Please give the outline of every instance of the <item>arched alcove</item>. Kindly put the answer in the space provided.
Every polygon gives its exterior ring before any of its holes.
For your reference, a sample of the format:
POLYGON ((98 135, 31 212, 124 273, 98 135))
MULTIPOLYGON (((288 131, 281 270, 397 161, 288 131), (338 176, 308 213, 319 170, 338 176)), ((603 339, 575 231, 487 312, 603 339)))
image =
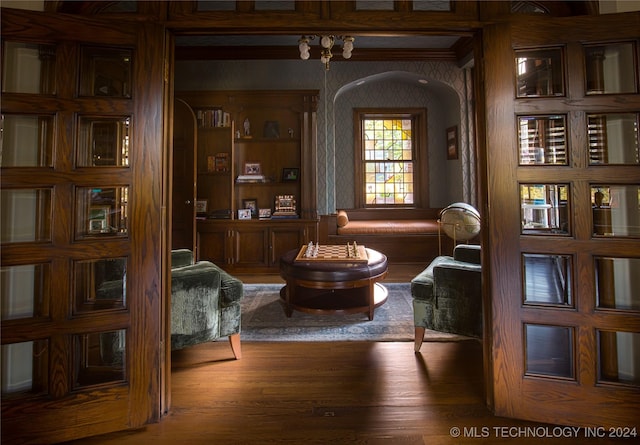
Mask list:
MULTIPOLYGON (((464 120, 460 108, 460 93, 441 81, 415 73, 403 71, 388 71, 357 79, 347 83, 337 90, 332 100, 333 117, 334 129, 333 133, 335 176, 335 196, 336 208, 353 208, 355 188, 354 179, 354 128, 353 109, 358 108, 386 108, 390 109, 411 108, 425 108, 427 112, 427 148, 426 158, 429 165, 429 203, 431 207, 443 207, 456 200, 463 200, 463 167, 462 156, 457 160, 447 160, 446 129, 453 126, 460 126, 464 120)), ((462 139, 458 142, 462 150, 462 139)))

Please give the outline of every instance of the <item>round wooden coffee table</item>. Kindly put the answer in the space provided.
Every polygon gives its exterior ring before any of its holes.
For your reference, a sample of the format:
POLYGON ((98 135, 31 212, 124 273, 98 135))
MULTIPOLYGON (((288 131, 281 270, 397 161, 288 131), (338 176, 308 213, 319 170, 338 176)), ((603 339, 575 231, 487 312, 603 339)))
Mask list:
POLYGON ((386 276, 388 268, 386 256, 380 252, 366 248, 368 261, 357 263, 329 261, 304 261, 296 260, 299 250, 291 250, 280 258, 280 274, 287 284, 280 291, 286 314, 289 318, 294 310, 315 314, 356 313, 366 313, 371 321, 374 317, 374 310, 386 302, 388 295, 387 289, 378 282, 386 276))

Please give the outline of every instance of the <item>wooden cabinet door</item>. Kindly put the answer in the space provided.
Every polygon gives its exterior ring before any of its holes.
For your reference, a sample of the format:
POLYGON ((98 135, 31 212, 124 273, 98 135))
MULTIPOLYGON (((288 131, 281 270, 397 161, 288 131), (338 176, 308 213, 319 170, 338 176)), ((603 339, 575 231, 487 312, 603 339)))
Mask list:
POLYGON ((265 269, 269 267, 269 227, 264 224, 240 221, 234 224, 233 233, 233 269, 265 269))
POLYGON ((163 164, 164 30, 153 24, 114 24, 88 17, 22 11, 2 8, 3 80, 2 90, 3 150, 1 174, 3 223, 1 233, 2 291, 2 443, 54 443, 140 426, 160 419, 160 318, 163 260, 163 164))
POLYGON ((290 250, 298 248, 308 243, 309 238, 308 227, 303 224, 286 224, 284 225, 272 227, 270 231, 270 252, 271 254, 270 263, 273 268, 279 268, 279 258, 290 250))
POLYGON ((483 33, 483 55, 482 66, 486 103, 486 129, 484 189, 487 202, 483 230, 483 278, 485 285, 486 341, 490 341, 493 395, 496 415, 554 424, 594 427, 594 437, 640 433, 640 280, 640 167, 638 157, 638 125, 640 113, 640 90, 638 72, 640 13, 537 19, 531 16, 522 21, 486 27, 483 33), (602 213, 611 213, 611 223, 602 224, 602 213))
POLYGON ((203 222, 198 224, 197 243, 197 260, 205 260, 210 261, 221 267, 225 267, 232 263, 232 252, 229 247, 231 234, 233 233, 226 224, 218 224, 214 222, 203 222))

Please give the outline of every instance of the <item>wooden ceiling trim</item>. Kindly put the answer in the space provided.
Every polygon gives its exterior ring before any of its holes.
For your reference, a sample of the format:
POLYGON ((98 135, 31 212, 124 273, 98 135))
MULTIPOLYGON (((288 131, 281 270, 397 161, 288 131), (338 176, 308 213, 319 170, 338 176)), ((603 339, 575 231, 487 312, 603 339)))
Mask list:
MULTIPOLYGON (((279 46, 244 47, 238 46, 188 46, 175 48, 175 60, 276 60, 299 59, 299 52, 297 46, 286 47, 279 46)), ((457 61, 458 57, 455 51, 450 49, 434 49, 428 48, 420 49, 392 48, 376 49, 355 47, 350 61, 457 61)), ((311 58, 320 58, 319 48, 311 48, 311 58)), ((333 61, 344 60, 340 51, 335 51, 333 61)))

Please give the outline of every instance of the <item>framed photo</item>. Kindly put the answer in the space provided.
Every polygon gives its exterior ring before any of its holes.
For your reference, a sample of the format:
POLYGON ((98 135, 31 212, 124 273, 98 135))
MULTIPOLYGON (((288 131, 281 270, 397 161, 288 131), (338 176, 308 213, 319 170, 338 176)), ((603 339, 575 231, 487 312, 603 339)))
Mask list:
POLYGON ((197 199, 195 202, 195 209, 197 214, 205 214, 207 213, 208 205, 208 201, 205 199, 197 199))
POLYGON ((253 217, 257 216, 258 207, 257 204, 257 200, 254 198, 250 198, 246 199, 242 200, 244 210, 245 209, 249 209, 251 213, 252 218, 253 217))
POLYGON ((298 181, 299 177, 299 168, 283 168, 282 179, 283 182, 291 182, 298 181))
POLYGON ((458 159, 458 131, 457 126, 453 126, 446 129, 447 151, 447 160, 453 160, 458 159))
POLYGON ((110 228, 110 223, 109 219, 110 213, 110 206, 92 206, 89 211, 88 226, 88 232, 92 234, 101 233, 105 233, 109 232, 110 228))
POLYGON ((271 209, 269 208, 262 208, 260 209, 259 210, 259 219, 270 219, 271 217, 271 209))
POLYGON ((251 218, 251 210, 249 209, 238 209, 238 219, 241 220, 250 220, 251 218))
POLYGON ((247 175, 260 175, 262 172, 261 168, 261 164, 256 162, 246 162, 244 165, 244 174, 247 175))

